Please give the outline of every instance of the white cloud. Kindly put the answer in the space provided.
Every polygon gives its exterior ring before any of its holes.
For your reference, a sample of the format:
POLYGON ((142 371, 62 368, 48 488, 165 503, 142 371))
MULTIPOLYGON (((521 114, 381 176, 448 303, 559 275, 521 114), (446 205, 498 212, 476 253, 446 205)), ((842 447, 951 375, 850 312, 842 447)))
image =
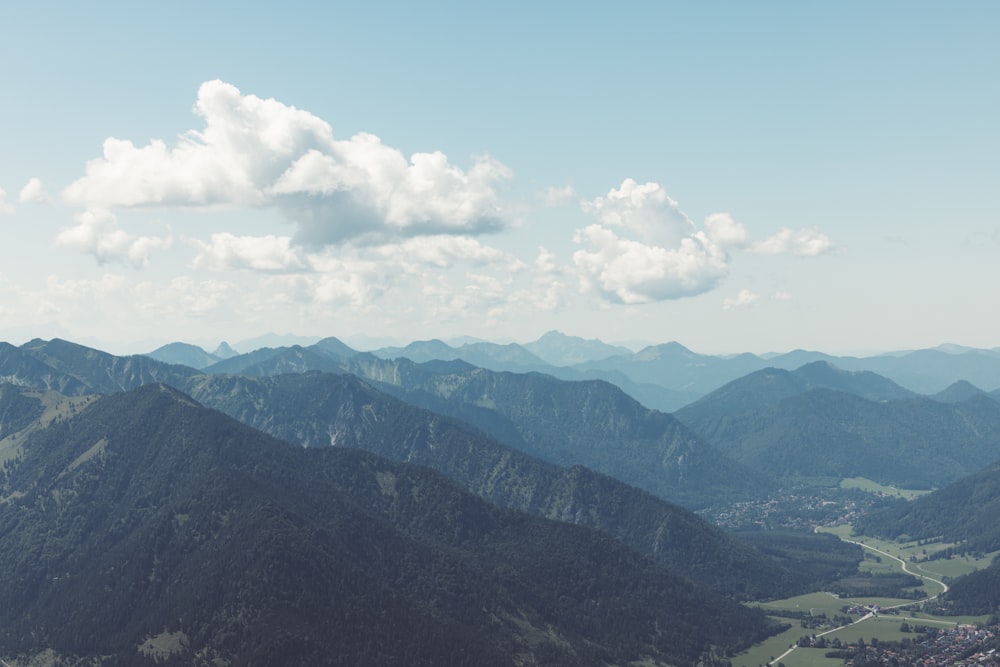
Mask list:
POLYGON ((707 236, 713 241, 725 247, 742 248, 747 244, 749 235, 745 226, 737 222, 728 213, 716 213, 708 216, 704 222, 707 236))
POLYGON ((792 254, 807 257, 817 256, 835 250, 835 246, 827 235, 821 232, 816 228, 806 228, 794 230, 790 228, 784 227, 775 234, 765 240, 751 245, 750 249, 755 252, 765 254, 792 254))
POLYGON ((173 236, 159 237, 137 237, 126 232, 119 227, 116 216, 108 210, 98 209, 90 209, 76 216, 77 226, 62 230, 56 237, 56 244, 79 249, 92 255, 102 265, 109 262, 118 262, 129 263, 138 269, 148 263, 152 250, 171 247, 173 236))
POLYGON ((771 300, 784 302, 792 300, 792 296, 789 292, 782 290, 774 292, 771 296, 771 300))
POLYGON ((6 193, 4 189, 0 187, 0 214, 12 214, 16 208, 12 204, 7 201, 6 197, 6 193))
POLYGON ((607 196, 583 202, 582 207, 584 211, 596 216, 603 225, 623 227, 637 235, 643 242, 667 248, 677 247, 683 239, 689 237, 696 232, 695 226, 674 200, 669 197, 660 185, 651 182, 640 185, 630 177, 624 181, 619 189, 611 189, 607 196))
POLYGON ((371 134, 361 133, 347 140, 335 140, 331 126, 319 117, 274 100, 241 94, 238 88, 220 81, 209 81, 201 85, 194 110, 205 122, 204 130, 186 132, 172 148, 159 139, 139 148, 129 141, 107 138, 102 156, 88 162, 84 176, 67 187, 62 195, 71 204, 87 208, 115 209, 119 207, 196 206, 278 207, 299 226, 295 242, 318 248, 356 238, 374 241, 438 233, 473 234, 501 228, 502 210, 495 186, 511 176, 506 166, 488 157, 478 157, 467 171, 456 167, 440 152, 413 154, 409 159, 371 134))
POLYGON ((554 207, 562 205, 572 200, 576 194, 574 188, 569 185, 560 187, 552 186, 541 192, 537 196, 538 200, 546 207, 554 207))
POLYGON ((21 189, 19 195, 19 201, 21 204, 30 203, 46 203, 51 200, 45 191, 42 181, 38 177, 33 177, 21 189))
POLYGON ((600 222, 577 232, 575 242, 592 246, 592 250, 580 250, 573 254, 584 290, 594 289, 612 302, 634 304, 675 299, 699 294, 713 289, 727 275, 730 259, 727 250, 746 246, 748 234, 746 228, 727 214, 719 213, 706 218, 703 229, 699 229, 657 183, 639 184, 632 179, 625 179, 620 188, 610 190, 607 196, 582 203, 583 210, 597 217, 600 222))
POLYGON ((758 299, 758 295, 747 289, 743 289, 738 293, 736 297, 728 298, 724 299, 723 304, 723 308, 727 310, 739 308, 747 307, 755 303, 758 299))
POLYGON ((610 300, 628 305, 673 299, 699 294, 714 288, 728 271, 726 255, 722 248, 712 243, 702 233, 686 237, 675 248, 666 248, 621 238, 611 230, 595 224, 577 232, 576 242, 590 244, 595 249, 577 251, 573 256, 574 263, 580 271, 584 287, 595 289, 610 300))
POLYGON ((205 268, 216 271, 239 270, 250 270, 266 272, 285 272, 306 269, 306 263, 298 251, 292 248, 290 238, 270 235, 261 237, 239 236, 224 232, 212 234, 210 244, 194 239, 188 241, 200 249, 194 261, 195 268, 205 268))

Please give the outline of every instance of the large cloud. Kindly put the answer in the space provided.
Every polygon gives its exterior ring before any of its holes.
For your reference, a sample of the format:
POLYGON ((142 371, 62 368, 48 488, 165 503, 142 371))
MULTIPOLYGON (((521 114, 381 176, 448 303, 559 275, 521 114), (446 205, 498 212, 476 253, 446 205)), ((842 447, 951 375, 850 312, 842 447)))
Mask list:
MULTIPOLYGON (((608 195, 583 202, 582 209, 600 221, 577 232, 575 241, 591 248, 577 251, 573 258, 584 288, 596 291, 612 302, 634 304, 676 299, 701 294, 714 289, 727 275, 733 250, 745 250, 761 253, 813 256, 832 251, 835 247, 828 236, 815 229, 783 229, 763 241, 752 243, 747 228, 726 213, 714 213, 706 217, 701 226, 695 224, 659 184, 650 182, 642 184, 627 178, 619 188, 610 190, 608 195)), ((742 292, 736 300, 729 299, 727 308, 749 305, 748 294, 742 292)))
POLYGON ((103 156, 87 163, 85 175, 66 188, 62 196, 71 204, 88 209, 112 210, 123 207, 226 205, 281 208, 299 227, 295 241, 318 248, 352 239, 376 242, 419 235, 443 233, 470 234, 499 229, 502 212, 495 187, 511 173, 504 165, 487 157, 478 157, 467 171, 455 166, 441 152, 417 153, 407 159, 399 150, 385 145, 374 135, 362 133, 346 140, 335 139, 330 125, 314 115, 276 101, 242 94, 236 87, 218 80, 203 83, 193 111, 205 121, 204 129, 183 134, 173 147, 157 139, 144 146, 111 137, 104 142, 103 156))
POLYGON ((696 295, 714 288, 728 272, 729 249, 745 246, 747 235, 746 229, 726 214, 715 214, 706 219, 704 229, 699 229, 657 183, 640 184, 627 178, 619 188, 610 190, 608 195, 582 204, 583 210, 597 217, 601 224, 593 224, 578 232, 575 240, 592 248, 578 251, 573 256, 585 287, 594 289, 611 301, 628 304, 667 300, 696 295))

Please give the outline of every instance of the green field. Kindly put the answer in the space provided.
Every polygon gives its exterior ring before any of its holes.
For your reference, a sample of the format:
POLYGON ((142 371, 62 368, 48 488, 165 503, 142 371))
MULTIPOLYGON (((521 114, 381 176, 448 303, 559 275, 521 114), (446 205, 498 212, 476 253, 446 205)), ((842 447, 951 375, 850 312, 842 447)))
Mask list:
POLYGON ((864 491, 885 495, 898 496, 903 498, 910 499, 930 493, 930 490, 899 489, 895 487, 882 485, 863 477, 857 477, 855 478, 845 478, 840 481, 840 487, 846 489, 860 489, 864 491))
MULTIPOLYGON (((904 620, 911 626, 922 624, 944 627, 962 623, 980 624, 986 622, 986 617, 952 617, 932 616, 904 608, 892 613, 886 613, 831 632, 829 628, 802 628, 798 619, 774 617, 778 621, 792 624, 791 628, 733 657, 733 667, 757 667, 781 656, 804 635, 821 634, 829 639, 838 638, 845 643, 856 643, 861 637, 868 643, 873 637, 883 641, 898 641, 906 637, 914 638, 914 633, 901 633, 900 628, 904 620)), ((895 573, 900 571, 901 563, 895 558, 902 558, 911 572, 937 578, 958 576, 989 565, 995 553, 981 558, 957 558, 917 563, 932 549, 948 548, 943 544, 921 545, 916 542, 897 543, 864 536, 850 536, 851 526, 821 529, 853 541, 859 541, 895 557, 880 555, 866 549, 866 557, 859 567, 859 571, 895 573)), ((756 605, 766 612, 784 610, 818 615, 824 614, 830 619, 844 607, 858 605, 869 607, 875 603, 884 609, 905 604, 919 604, 919 601, 884 598, 839 598, 831 593, 818 592, 756 605)), ((842 659, 824 657, 829 649, 797 648, 780 660, 788 667, 838 667, 844 663, 842 659)), ((925 579, 922 588, 929 597, 941 592, 941 585, 925 579)), ((856 622, 861 616, 852 614, 851 619, 856 622)))

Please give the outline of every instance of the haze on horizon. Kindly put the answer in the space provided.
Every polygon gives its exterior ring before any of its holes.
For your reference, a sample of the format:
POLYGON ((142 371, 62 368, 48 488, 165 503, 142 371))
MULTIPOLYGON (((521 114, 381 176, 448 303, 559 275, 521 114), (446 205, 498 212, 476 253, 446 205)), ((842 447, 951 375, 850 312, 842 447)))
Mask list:
POLYGON ((649 2, 616 9, 563 3, 477 8, 441 4, 315 7, 303 2, 270 7, 183 3, 153 8, 115 2, 6 9, 0 54, 11 67, 0 117, 0 223, 8 240, 0 245, 0 341, 62 337, 116 352, 141 352, 171 341, 241 341, 269 332, 399 341, 465 336, 528 342, 551 330, 617 344, 677 341, 700 353, 779 352, 801 347, 839 353, 899 350, 953 343, 990 349, 1000 344, 1000 208, 1000 132, 997 127, 1000 6, 981 0, 949 6, 923 2, 841 3, 836 6, 726 3, 709 7, 649 2))

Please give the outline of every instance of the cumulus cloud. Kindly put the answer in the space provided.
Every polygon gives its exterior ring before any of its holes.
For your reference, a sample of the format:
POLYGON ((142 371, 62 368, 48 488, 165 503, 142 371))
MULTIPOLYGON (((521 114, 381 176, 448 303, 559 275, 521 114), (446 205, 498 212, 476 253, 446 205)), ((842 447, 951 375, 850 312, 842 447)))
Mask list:
POLYGON ((38 177, 33 177, 21 189, 19 195, 19 201, 21 204, 32 203, 48 203, 50 199, 44 188, 42 181, 38 177))
POLYGON ((594 290, 615 303, 634 304, 675 299, 699 294, 714 288, 728 272, 729 250, 746 245, 748 235, 744 226, 727 214, 713 214, 706 219, 703 228, 699 229, 660 185, 653 183, 640 184, 627 178, 619 188, 582 205, 583 210, 598 218, 601 224, 593 224, 576 233, 576 243, 590 245, 591 249, 578 251, 572 255, 584 288, 594 290))
POLYGON ((758 295, 747 289, 743 289, 734 297, 724 299, 723 304, 723 308, 727 310, 739 308, 747 307, 755 303, 758 299, 758 295))
POLYGON ((76 248, 92 255, 100 265, 111 262, 129 263, 138 269, 148 264, 153 249, 170 247, 173 236, 159 237, 144 236, 140 237, 129 234, 119 227, 117 217, 106 209, 87 210, 76 216, 77 225, 63 230, 56 236, 56 243, 61 246, 76 248))
POLYGON ((775 291, 771 296, 772 301, 778 301, 783 302, 792 300, 792 295, 788 292, 783 290, 775 291))
POLYGON ((591 225, 577 233, 576 242, 589 244, 594 249, 577 251, 573 256, 574 263, 580 271, 585 288, 593 288, 610 300, 625 304, 635 304, 674 299, 701 293, 714 288, 728 271, 727 256, 721 247, 708 241, 704 235, 696 234, 682 239, 676 247, 666 248, 619 237, 615 232, 599 225, 591 225))
POLYGON ((624 181, 620 188, 610 190, 607 196, 583 202, 582 207, 584 211, 597 217, 604 226, 624 227, 644 242, 667 248, 674 248, 697 231, 695 225, 660 185, 652 182, 641 184, 630 178, 624 181))
POLYGON ((7 201, 7 196, 5 190, 2 188, 0 188, 0 214, 9 214, 13 213, 15 209, 13 205, 7 201))
POLYGON ((811 257, 821 255, 832 251, 836 248, 829 237, 815 228, 806 228, 794 230, 790 228, 784 227, 775 234, 764 240, 751 245, 751 250, 758 253, 767 254, 792 254, 805 257, 811 257))
POLYGON ((121 207, 194 206, 278 207, 299 227, 294 242, 319 248, 349 240, 376 242, 428 234, 474 234, 500 229, 503 216, 496 185, 512 175, 507 167, 488 156, 478 157, 466 171, 452 164, 442 152, 416 153, 407 158, 400 150, 384 145, 377 136, 363 132, 345 140, 335 138, 330 124, 315 115, 277 101, 242 94, 236 87, 218 80, 201 84, 193 111, 204 120, 204 129, 186 132, 173 147, 158 139, 144 146, 111 137, 104 142, 103 155, 87 163, 84 175, 63 191, 64 200, 81 207, 111 210, 121 207))

